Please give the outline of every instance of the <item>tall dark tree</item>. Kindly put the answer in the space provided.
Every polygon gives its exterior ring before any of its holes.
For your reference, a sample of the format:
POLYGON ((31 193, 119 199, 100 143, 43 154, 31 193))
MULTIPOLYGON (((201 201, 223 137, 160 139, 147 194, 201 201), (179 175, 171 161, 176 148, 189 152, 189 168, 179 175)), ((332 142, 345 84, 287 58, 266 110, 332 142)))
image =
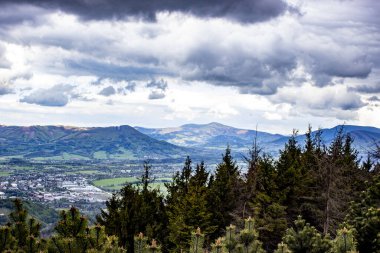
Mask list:
POLYGON ((142 188, 136 187, 130 184, 125 185, 120 191, 114 194, 106 203, 106 210, 101 210, 101 214, 97 218, 98 223, 106 227, 105 228, 108 235, 116 235, 119 239, 119 245, 125 247, 130 252, 134 252, 134 236, 140 232, 142 232, 150 238, 155 238, 162 244, 166 243, 166 232, 168 221, 166 213, 166 208, 164 204, 164 198, 158 189, 153 189, 149 187, 151 181, 150 168, 149 164, 145 164, 143 174, 141 178, 142 188))
POLYGON ((321 214, 319 206, 319 201, 321 194, 319 190, 318 180, 319 176, 319 168, 318 163, 321 158, 324 154, 325 150, 323 146, 321 137, 322 133, 319 129, 315 132, 312 132, 312 128, 309 124, 308 130, 305 135, 305 142, 303 150, 301 157, 301 170, 302 184, 300 184, 300 193, 299 197, 300 215, 308 222, 319 229, 321 228, 320 221, 321 214))
POLYGON ((276 184, 278 188, 278 192, 281 194, 280 197, 281 204, 287 207, 287 218, 289 223, 295 219, 299 215, 300 211, 300 197, 303 193, 303 181, 302 156, 302 152, 301 148, 296 139, 297 131, 294 130, 292 135, 289 139, 285 146, 284 150, 280 151, 280 156, 278 161, 276 165, 277 173, 277 179, 276 184))
POLYGON ((173 252, 174 251, 186 250, 190 245, 192 232, 198 227, 207 235, 213 233, 215 229, 212 223, 210 210, 208 208, 208 186, 207 188, 209 174, 206 170, 203 162, 197 165, 193 174, 190 157, 185 160, 185 165, 181 172, 175 175, 172 183, 168 184, 168 206, 169 228, 169 239, 171 243, 173 252))
POLYGON ((273 158, 266 154, 258 157, 255 167, 255 173, 248 173, 246 182, 248 191, 246 195, 248 198, 245 207, 246 211, 243 213, 248 213, 248 212, 254 216, 259 232, 260 230, 259 239, 263 242, 264 250, 272 251, 280 241, 287 227, 286 212, 285 213, 286 207, 281 205, 279 201, 280 197, 276 183, 277 177, 277 172, 273 162, 273 158), (255 182, 254 186, 251 182, 255 182))
POLYGON ((357 246, 359 252, 380 252, 380 174, 374 177, 373 182, 366 182, 367 190, 361 193, 360 199, 355 202, 351 203, 350 210, 346 218, 346 222, 355 228, 356 232, 357 246))
POLYGON ((231 150, 228 146, 222 158, 222 162, 217 166, 214 179, 211 186, 209 198, 209 203, 212 203, 212 207, 210 207, 213 217, 213 223, 217 226, 217 230, 211 237, 216 238, 222 235, 226 226, 232 223, 234 219, 234 212, 238 208, 243 208, 243 204, 241 201, 241 197, 243 189, 242 178, 241 180, 239 169, 231 154, 231 150))

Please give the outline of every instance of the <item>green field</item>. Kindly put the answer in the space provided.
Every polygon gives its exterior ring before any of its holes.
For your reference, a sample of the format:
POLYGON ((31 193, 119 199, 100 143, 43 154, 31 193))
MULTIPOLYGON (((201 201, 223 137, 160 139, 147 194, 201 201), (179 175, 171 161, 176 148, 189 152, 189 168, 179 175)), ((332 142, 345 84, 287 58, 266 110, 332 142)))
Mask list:
MULTIPOLYGON (((133 177, 122 177, 118 178, 113 178, 98 180, 92 182, 95 186, 108 190, 120 190, 126 182, 127 183, 137 184, 139 181, 137 178, 133 177)), ((164 185, 165 182, 169 182, 173 179, 169 178, 157 178, 156 181, 150 184, 150 187, 157 189, 160 188, 161 192, 166 193, 166 189, 164 185)))
POLYGON ((93 184, 98 187, 110 189, 112 189, 116 186, 120 186, 120 188, 126 183, 134 183, 138 181, 135 177, 121 177, 119 178, 114 178, 104 179, 93 181, 93 184))

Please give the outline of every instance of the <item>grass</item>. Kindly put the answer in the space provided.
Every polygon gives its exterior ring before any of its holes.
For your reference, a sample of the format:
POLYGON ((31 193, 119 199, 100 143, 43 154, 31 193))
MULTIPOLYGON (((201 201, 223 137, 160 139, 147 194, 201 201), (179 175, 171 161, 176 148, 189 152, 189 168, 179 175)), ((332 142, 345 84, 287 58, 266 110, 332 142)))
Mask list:
POLYGON ((137 179, 134 177, 121 177, 119 178, 113 178, 97 180, 92 182, 95 186, 103 188, 113 188, 116 186, 120 186, 120 188, 126 183, 132 183, 137 182, 137 179))
MULTIPOLYGON (((120 190, 123 186, 125 183, 129 183, 136 184, 140 181, 134 177, 124 177, 122 178, 113 178, 98 180, 92 182, 95 186, 108 190, 120 190)), ((158 189, 164 194, 168 193, 167 192, 166 188, 164 185, 165 182, 168 182, 172 180, 171 178, 158 178, 152 183, 150 185, 151 188, 158 189)))

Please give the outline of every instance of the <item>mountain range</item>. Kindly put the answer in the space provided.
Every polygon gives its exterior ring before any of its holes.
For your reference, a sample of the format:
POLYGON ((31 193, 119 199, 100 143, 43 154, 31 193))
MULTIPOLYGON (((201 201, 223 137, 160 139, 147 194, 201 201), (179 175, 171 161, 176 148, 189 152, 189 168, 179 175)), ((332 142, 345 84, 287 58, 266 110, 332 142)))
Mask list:
MULTIPOLYGON (((246 153, 252 145, 255 138, 257 143, 262 149, 262 150, 275 156, 279 155, 279 150, 282 149, 289 138, 287 135, 273 134, 256 130, 242 129, 231 127, 214 122, 207 124, 189 124, 173 128, 150 128, 134 127, 139 131, 149 136, 158 140, 162 140, 176 145, 201 149, 220 154, 225 149, 228 144, 234 152, 246 153)), ((345 133, 349 133, 354 140, 354 147, 359 151, 359 155, 364 156, 373 149, 375 144, 380 142, 380 129, 376 127, 348 125, 339 125, 331 128, 320 129, 323 142, 327 145, 332 141, 340 129, 345 133)), ((305 134, 300 134, 295 138, 302 147, 305 141, 305 134)), ((312 131, 313 136, 317 131, 312 131)))
MULTIPOLYGON (((58 160, 83 159, 137 160, 142 159, 176 159, 183 158, 187 155, 197 156, 203 159, 218 159, 228 144, 234 153, 246 154, 255 139, 260 147, 266 152, 276 156, 279 150, 283 148, 289 137, 285 135, 275 134, 247 129, 240 129, 213 122, 208 124, 187 124, 179 127, 167 128, 149 128, 125 126, 111 127, 92 127, 86 128, 58 126, 32 126, 28 127, 14 126, 0 126, 0 158, 25 158, 58 160)), ((339 129, 343 127, 343 131, 350 134, 354 139, 354 145, 362 157, 374 147, 374 143, 380 143, 380 129, 373 127, 345 125, 322 130, 322 138, 326 144, 331 142, 339 129)), ((300 134, 296 139, 302 146, 306 135, 300 134)))
POLYGON ((144 134, 129 126, 109 127, 98 127, 84 128, 57 126, 33 126, 29 127, 7 126, 0 126, 0 156, 27 158, 73 159, 154 159, 175 158, 182 157, 188 153, 188 149, 171 144, 167 142, 154 139, 144 134))

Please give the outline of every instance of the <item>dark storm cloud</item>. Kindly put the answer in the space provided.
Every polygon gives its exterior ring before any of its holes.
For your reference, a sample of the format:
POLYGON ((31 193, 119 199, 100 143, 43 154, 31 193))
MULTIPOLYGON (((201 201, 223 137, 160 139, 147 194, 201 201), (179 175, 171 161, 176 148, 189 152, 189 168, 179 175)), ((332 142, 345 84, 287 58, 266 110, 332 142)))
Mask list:
POLYGON ((297 63, 297 58, 292 49, 284 50, 285 45, 280 45, 272 49, 273 54, 267 55, 262 55, 256 52, 252 53, 241 48, 236 48, 232 46, 226 49, 223 45, 219 46, 218 43, 212 43, 205 45, 201 44, 190 52, 184 64, 186 71, 183 71, 182 77, 191 80, 206 81, 217 85, 238 87, 241 93, 248 94, 270 95, 277 92, 277 88, 286 84, 289 72, 295 68, 297 63))
POLYGON ((158 74, 171 75, 168 71, 163 70, 159 68, 139 66, 122 66, 114 64, 108 62, 104 62, 89 60, 65 60, 66 71, 69 71, 78 75, 94 75, 99 77, 98 81, 97 81, 92 84, 96 84, 100 82, 104 79, 110 79, 114 81, 124 81, 145 79, 158 74))
POLYGON ((50 13, 50 10, 43 8, 39 7, 36 5, 29 4, 28 1, 17 1, 0 1, 0 27, 6 27, 15 24, 27 22, 34 25, 44 22, 44 18, 46 14, 50 13))
POLYGON ((380 82, 378 82, 376 83, 370 84, 360 85, 356 87, 350 88, 353 90, 363 93, 371 94, 372 93, 380 93, 380 82))
MULTIPOLYGON (((156 20, 156 14, 159 12, 182 12, 204 18, 209 18, 220 17, 244 23, 250 23, 264 21, 280 15, 287 10, 293 10, 282 0, 195 0, 191 1, 187 0, 115 0, 67 0, 63 1, 59 0, 19 0, 16 5, 14 0, 3 0, 0 5, 7 6, 11 5, 16 6, 20 4, 28 5, 27 4, 47 9, 56 9, 75 14, 85 19, 121 19, 132 16, 152 21, 156 20)), ((18 19, 22 19, 21 15, 18 19)))
POLYGON ((380 98, 377 96, 372 96, 366 100, 369 100, 367 101, 376 102, 380 102, 380 98))
POLYGON ((37 104, 43 106, 61 107, 66 105, 69 102, 70 98, 70 94, 74 88, 74 86, 70 85, 59 84, 52 87, 48 89, 39 89, 34 91, 28 95, 19 100, 22 102, 32 104, 37 104))
POLYGON ((104 88, 99 92, 99 95, 106 96, 106 97, 116 94, 116 91, 114 87, 113 86, 109 86, 104 88))

